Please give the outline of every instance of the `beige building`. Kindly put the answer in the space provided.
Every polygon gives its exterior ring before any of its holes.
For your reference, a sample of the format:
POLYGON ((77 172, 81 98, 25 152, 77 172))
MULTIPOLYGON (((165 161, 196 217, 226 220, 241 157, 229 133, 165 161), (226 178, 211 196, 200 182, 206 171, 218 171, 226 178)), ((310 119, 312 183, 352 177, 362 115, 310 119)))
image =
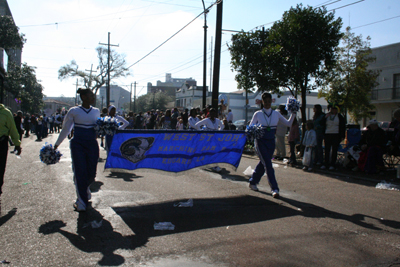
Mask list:
MULTIPOLYGON (((375 106, 375 110, 371 110, 371 114, 373 118, 379 121, 391 121, 393 116, 393 112, 400 107, 400 43, 397 43, 375 48, 372 49, 372 55, 376 57, 376 61, 369 64, 369 69, 374 70, 382 70, 377 80, 379 84, 376 88, 373 89, 371 97, 372 99, 371 103, 375 106)), ((361 124, 365 127, 367 120, 365 119, 361 124)))

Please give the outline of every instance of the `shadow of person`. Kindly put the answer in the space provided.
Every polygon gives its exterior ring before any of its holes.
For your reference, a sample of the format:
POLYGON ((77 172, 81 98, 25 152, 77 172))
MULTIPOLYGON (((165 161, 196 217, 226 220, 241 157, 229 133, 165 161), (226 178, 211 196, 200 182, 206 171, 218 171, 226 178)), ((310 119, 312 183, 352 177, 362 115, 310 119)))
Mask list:
MULTIPOLYGON (((1 226, 9 220, 16 214, 17 210, 17 208, 14 208, 11 210, 5 215, 0 218, 0 226, 1 226)), ((1 208, 0 210, 1 212, 1 208)))
POLYGON ((94 209, 92 209, 86 212, 80 212, 77 221, 77 232, 73 233, 66 231, 60 228, 67 226, 64 222, 59 220, 50 221, 40 226, 38 232, 44 235, 59 233, 68 239, 72 245, 84 252, 90 253, 99 252, 102 254, 102 259, 97 263, 102 266, 117 266, 122 264, 126 261, 123 256, 113 253, 118 249, 133 249, 145 245, 148 241, 148 239, 144 239, 135 235, 123 236, 119 233, 114 231, 111 223, 103 218, 101 214, 94 209))
POLYGON ((242 175, 238 175, 232 174, 231 173, 229 170, 223 169, 224 171, 221 175, 222 179, 225 179, 233 181, 248 182, 249 179, 242 175))
POLYGON ((111 171, 106 177, 111 178, 121 178, 125 181, 127 182, 131 182, 136 178, 140 178, 143 176, 138 176, 135 174, 134 173, 122 172, 111 171))
MULTIPOLYGON (((379 221, 379 219, 372 217, 368 215, 358 214, 348 215, 329 210, 319 206, 309 203, 302 202, 300 201, 287 198, 280 196, 280 200, 300 209, 302 215, 306 217, 315 218, 323 218, 325 217, 335 219, 344 220, 355 224, 362 227, 373 230, 384 230, 370 223, 364 222, 365 218, 370 218, 375 219, 379 221)), ((393 221, 386 221, 388 225, 395 225, 393 221)), ((397 226, 396 228, 400 226, 400 222, 396 222, 397 226)))

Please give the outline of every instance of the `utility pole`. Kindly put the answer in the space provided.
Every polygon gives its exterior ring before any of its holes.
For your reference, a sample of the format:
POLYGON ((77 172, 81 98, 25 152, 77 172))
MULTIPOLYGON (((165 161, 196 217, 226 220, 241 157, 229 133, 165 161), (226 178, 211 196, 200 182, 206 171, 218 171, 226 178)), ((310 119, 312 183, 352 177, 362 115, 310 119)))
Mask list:
POLYGON ((212 94, 212 107, 217 110, 218 110, 218 100, 219 90, 220 60, 221 54, 222 20, 223 0, 220 0, 217 6, 216 22, 215 47, 214 52, 215 50, 214 67, 213 83, 212 94))
MULTIPOLYGON (((89 79, 88 86, 90 90, 91 88, 90 89, 91 85, 92 72, 93 72, 92 70, 93 64, 91 64, 91 69, 89 70, 85 69, 85 71, 90 71, 89 79)), ((95 72, 98 72, 96 71, 98 70, 94 71, 95 72)))
POLYGON ((202 0, 203 7, 204 11, 204 42, 203 61, 203 98, 202 105, 204 109, 206 106, 207 89, 206 82, 206 69, 207 55, 206 57, 207 51, 207 14, 208 10, 206 10, 204 2, 204 0, 202 0))
POLYGON ((134 85, 134 107, 133 111, 136 112, 136 86, 137 84, 135 80, 134 85))
POLYGON ((212 57, 213 52, 212 48, 213 44, 213 37, 211 36, 210 52, 210 85, 209 92, 211 92, 212 88, 211 84, 212 86, 212 61, 213 55, 212 57))
POLYGON ((130 111, 132 111, 132 82, 130 85, 130 111))
POLYGON ((101 43, 98 44, 103 45, 107 45, 108 49, 108 55, 107 66, 108 64, 107 73, 108 77, 107 82, 106 99, 106 106, 108 107, 110 103, 110 46, 114 46, 119 47, 119 45, 114 45, 110 44, 110 32, 108 32, 108 42, 107 44, 101 43))
POLYGON ((76 82, 77 83, 72 85, 76 85, 75 101, 75 105, 77 105, 77 101, 78 103, 77 98, 78 83, 78 78, 77 78, 76 82))

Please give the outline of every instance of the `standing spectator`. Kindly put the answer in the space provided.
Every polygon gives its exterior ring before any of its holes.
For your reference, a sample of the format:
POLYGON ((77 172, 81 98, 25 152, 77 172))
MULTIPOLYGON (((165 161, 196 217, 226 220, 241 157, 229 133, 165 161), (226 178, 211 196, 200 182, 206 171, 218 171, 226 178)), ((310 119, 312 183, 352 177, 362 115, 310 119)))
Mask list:
POLYGON ((325 133, 324 142, 325 140, 325 165, 321 166, 321 169, 325 169, 329 167, 329 170, 335 170, 335 166, 337 158, 337 151, 340 143, 345 137, 345 120, 343 116, 339 112, 339 107, 334 104, 327 107, 330 111, 325 117, 326 122, 325 133))
POLYGON ((135 121, 134 114, 131 110, 128 114, 128 116, 127 120, 129 123, 128 127, 125 129, 134 129, 134 125, 135 121))
POLYGON ((136 116, 135 121, 135 129, 142 129, 143 127, 144 117, 142 116, 142 112, 138 112, 140 113, 136 116))
POLYGON ((42 133, 42 137, 45 138, 48 136, 48 118, 45 113, 44 115, 43 113, 42 133))
POLYGON ((60 133, 61 126, 62 122, 62 116, 58 113, 56 113, 55 120, 55 128, 56 128, 58 133, 60 133))
POLYGON ((188 117, 189 119, 188 109, 185 109, 185 110, 182 114, 183 125, 184 129, 188 129, 188 117))
POLYGON ((177 108, 175 107, 173 110, 172 114, 171 115, 171 129, 176 129, 177 121, 178 123, 179 112, 177 108))
POLYGON ((171 119, 172 121, 171 116, 171 111, 168 109, 167 109, 164 116, 160 119, 159 126, 160 129, 172 129, 171 126, 172 128, 171 119))
MULTIPOLYGON (((285 138, 287 130, 287 126, 282 122, 278 122, 278 124, 276 130, 276 159, 280 160, 286 157, 286 153, 285 138)), ((284 105, 280 105, 278 110, 276 111, 279 112, 287 121, 288 117, 288 114, 286 110, 284 105)))
POLYGON ((293 166, 297 164, 295 147, 297 142, 299 141, 300 136, 299 129, 299 125, 297 119, 298 118, 295 118, 290 129, 288 137, 288 140, 290 148, 290 158, 288 164, 291 164, 289 165, 293 166))
POLYGON ((305 148, 305 150, 310 150, 311 152, 311 157, 309 166, 304 166, 303 169, 304 170, 312 171, 313 167, 314 160, 313 156, 314 157, 315 148, 317 144, 316 133, 314 129, 314 125, 312 121, 307 121, 306 126, 307 131, 305 133, 303 140, 303 144, 305 148))
POLYGON ((54 132, 54 115, 52 114, 48 117, 49 127, 49 133, 53 134, 54 132))
MULTIPOLYGON (((0 104, 0 201, 1 201, 2 187, 4 180, 4 176, 6 165, 8 150, 8 141, 10 136, 15 146, 15 150, 17 151, 17 155, 21 155, 21 149, 20 144, 21 146, 20 136, 16 127, 11 111, 6 108, 3 104, 0 104)), ((1 202, 0 203, 1 208, 1 202)))
POLYGON ((188 129, 193 130, 197 129, 196 128, 195 126, 197 122, 201 121, 200 120, 197 116, 197 109, 192 108, 190 111, 190 115, 188 119, 188 129))
POLYGON ((184 128, 183 124, 183 120, 181 116, 180 117, 179 115, 178 120, 176 127, 176 130, 183 130, 184 128))
POLYGON ((36 128, 35 130, 36 125, 37 121, 36 123, 36 118, 35 114, 33 114, 31 115, 30 124, 30 129, 32 134, 36 133, 36 128))
MULTIPOLYGON (((100 117, 104 118, 105 117, 108 115, 108 109, 105 107, 104 107, 101 112, 100 117)), ((104 137, 103 135, 99 138, 101 138, 101 142, 100 146, 104 148, 104 137)))
POLYGON ((228 111, 227 118, 226 118, 228 122, 228 123, 232 123, 233 121, 233 114, 231 110, 232 109, 228 109, 228 111))
POLYGON ((30 132, 31 121, 31 117, 30 114, 26 114, 25 119, 24 117, 24 122, 25 136, 26 138, 30 136, 29 132, 30 132))
MULTIPOLYGON (((23 116, 21 111, 18 111, 16 115, 15 113, 14 120, 14 122, 18 133, 19 135, 19 140, 22 141, 22 137, 24 132, 23 125, 23 116)), ((14 150, 9 153, 13 153, 17 152, 17 150, 16 147, 14 150)))
POLYGON ((36 133, 37 137, 36 141, 42 141, 42 131, 43 117, 41 116, 39 116, 36 121, 36 133))
MULTIPOLYGON (((121 130, 125 129, 129 124, 130 123, 121 116, 117 115, 116 114, 116 108, 114 105, 110 105, 108 109, 109 112, 108 113, 109 117, 114 118, 118 122, 116 123, 121 123, 123 124, 119 126, 118 129, 121 130)), ((113 136, 111 135, 106 135, 106 144, 107 152, 111 151, 108 149, 110 149, 113 138, 113 136)))
POLYGON ((325 116, 327 114, 323 113, 321 105, 317 104, 316 104, 313 109, 314 113, 313 119, 314 127, 315 133, 316 131, 317 144, 315 148, 315 158, 314 162, 317 166, 321 166, 323 162, 323 143, 325 131, 326 120, 325 116))
POLYGON ((24 133, 23 124, 23 116, 22 111, 17 111, 17 113, 15 117, 14 118, 15 124, 18 132, 20 136, 19 139, 21 142, 22 138, 22 137, 24 133))
POLYGON ((156 116, 154 112, 154 111, 153 109, 150 113, 149 124, 148 122, 147 129, 154 129, 156 121, 156 116))

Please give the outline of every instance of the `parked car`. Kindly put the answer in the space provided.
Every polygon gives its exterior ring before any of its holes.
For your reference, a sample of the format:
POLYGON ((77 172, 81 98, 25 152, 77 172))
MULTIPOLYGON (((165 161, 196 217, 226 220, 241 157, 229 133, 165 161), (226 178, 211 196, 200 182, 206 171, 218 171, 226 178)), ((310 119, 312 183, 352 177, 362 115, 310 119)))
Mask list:
POLYGON ((245 130, 246 128, 245 120, 243 118, 242 120, 238 120, 233 123, 236 126, 236 130, 245 130))
MULTIPOLYGON (((391 122, 387 121, 379 121, 378 124, 378 126, 384 130, 385 131, 392 131, 394 130, 389 128, 391 122)), ((364 127, 361 130, 361 131, 365 131, 369 128, 365 127, 364 127)))
POLYGON ((379 127, 386 131, 388 130, 391 122, 387 121, 382 121, 378 123, 379 127))

